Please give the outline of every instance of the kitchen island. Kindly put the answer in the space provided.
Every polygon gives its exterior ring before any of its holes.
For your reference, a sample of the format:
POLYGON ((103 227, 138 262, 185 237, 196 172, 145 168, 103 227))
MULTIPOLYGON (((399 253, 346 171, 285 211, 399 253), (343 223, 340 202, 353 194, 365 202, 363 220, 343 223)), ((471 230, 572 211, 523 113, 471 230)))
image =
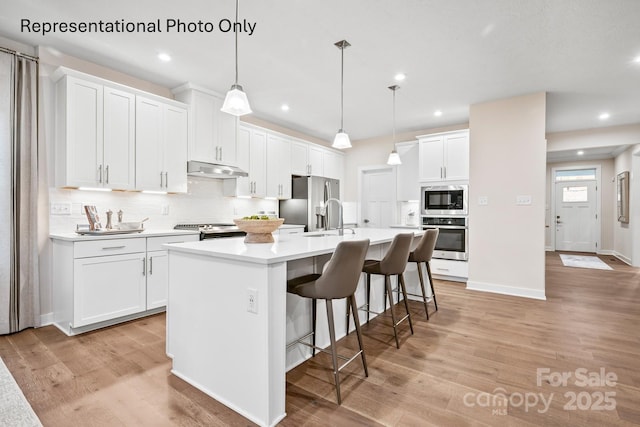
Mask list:
MULTIPOLYGON (((370 239, 368 258, 381 258, 396 234, 409 231, 400 229, 377 229, 359 228, 352 234, 347 230, 344 235, 315 233, 275 236, 275 242, 270 244, 244 244, 243 238, 215 239, 164 246, 169 252, 169 287, 167 325, 167 352, 173 359, 172 373, 249 419, 263 426, 275 425, 285 417, 285 372, 311 355, 297 346, 288 351, 285 345, 311 330, 310 302, 286 293, 286 282, 288 278, 320 270, 340 241, 370 239)), ((382 311, 383 284, 381 280, 372 280, 372 309, 382 311)), ((326 322, 319 309, 317 345, 328 346, 326 322)), ((334 305, 336 319, 344 318, 346 306, 343 301, 334 305)), ((364 288, 361 283, 356 296, 360 302, 364 300, 364 288)), ((340 337, 347 333, 344 327, 336 333, 340 337)))

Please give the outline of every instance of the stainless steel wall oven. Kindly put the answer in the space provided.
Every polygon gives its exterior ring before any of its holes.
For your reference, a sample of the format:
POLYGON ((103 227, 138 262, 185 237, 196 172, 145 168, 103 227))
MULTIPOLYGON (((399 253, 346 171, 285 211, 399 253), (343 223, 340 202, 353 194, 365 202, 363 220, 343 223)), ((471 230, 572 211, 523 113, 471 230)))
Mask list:
POLYGON ((454 217, 440 217, 422 216, 422 229, 436 228, 439 229, 439 233, 433 256, 435 258, 468 261, 468 225, 466 216, 454 217))

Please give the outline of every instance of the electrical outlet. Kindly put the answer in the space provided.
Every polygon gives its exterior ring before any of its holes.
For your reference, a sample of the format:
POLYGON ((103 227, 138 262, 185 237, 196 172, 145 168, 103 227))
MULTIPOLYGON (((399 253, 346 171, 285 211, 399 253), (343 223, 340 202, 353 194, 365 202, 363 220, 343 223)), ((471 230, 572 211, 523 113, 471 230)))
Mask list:
POLYGON ((248 288, 247 291, 247 311, 256 314, 258 313, 258 293, 257 289, 252 288, 248 288))
POLYGON ((480 196, 478 199, 478 205, 483 206, 485 206, 489 204, 488 196, 480 196))
POLYGON ((531 205, 532 203, 532 196, 528 195, 519 195, 517 196, 516 197, 516 205, 531 205))
POLYGON ((50 213, 53 215, 71 215, 72 204, 70 203, 51 203, 50 208, 50 213))

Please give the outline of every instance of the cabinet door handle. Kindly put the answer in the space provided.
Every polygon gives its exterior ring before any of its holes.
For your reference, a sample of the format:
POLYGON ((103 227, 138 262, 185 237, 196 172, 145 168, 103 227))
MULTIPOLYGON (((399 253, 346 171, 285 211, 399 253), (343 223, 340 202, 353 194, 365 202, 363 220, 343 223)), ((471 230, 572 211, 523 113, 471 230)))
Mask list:
POLYGON ((142 271, 143 276, 146 276, 146 258, 143 258, 142 261, 143 266, 142 271))
POLYGON ((440 174, 440 178, 443 179, 443 169, 444 168, 440 167, 440 172, 441 172, 440 174))
POLYGON ((163 184, 163 173, 161 170, 160 175, 160 187, 161 189, 164 185, 163 184))
POLYGON ((223 159, 223 147, 220 147, 220 159, 218 160, 222 161, 223 159))
POLYGON ((109 182, 109 165, 106 165, 105 170, 105 183, 108 184, 109 182))
POLYGON ((444 173, 444 179, 448 178, 447 177, 447 173, 446 166, 443 167, 444 173))
POLYGON ((150 275, 154 274, 152 272, 152 263, 153 257, 149 257, 149 275, 150 275))
POLYGON ((165 188, 168 188, 168 172, 165 172, 165 188))
POLYGON ((98 176, 99 174, 98 182, 101 183, 102 183, 103 176, 102 175, 102 165, 99 165, 98 170, 98 176))

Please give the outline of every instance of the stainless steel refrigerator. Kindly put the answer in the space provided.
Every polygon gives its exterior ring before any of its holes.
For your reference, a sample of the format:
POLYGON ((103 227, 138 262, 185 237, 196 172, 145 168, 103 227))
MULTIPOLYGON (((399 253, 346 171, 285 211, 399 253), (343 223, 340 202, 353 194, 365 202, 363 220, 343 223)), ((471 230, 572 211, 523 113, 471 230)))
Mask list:
POLYGON ((279 216, 285 219, 285 224, 298 224, 305 225, 305 231, 312 231, 323 229, 326 224, 330 228, 337 228, 339 220, 339 211, 338 204, 332 203, 326 209, 326 201, 331 198, 340 199, 340 187, 339 180, 335 179, 313 176, 309 177, 305 176, 294 176, 292 179, 292 198, 288 200, 281 200, 279 203, 279 216))

